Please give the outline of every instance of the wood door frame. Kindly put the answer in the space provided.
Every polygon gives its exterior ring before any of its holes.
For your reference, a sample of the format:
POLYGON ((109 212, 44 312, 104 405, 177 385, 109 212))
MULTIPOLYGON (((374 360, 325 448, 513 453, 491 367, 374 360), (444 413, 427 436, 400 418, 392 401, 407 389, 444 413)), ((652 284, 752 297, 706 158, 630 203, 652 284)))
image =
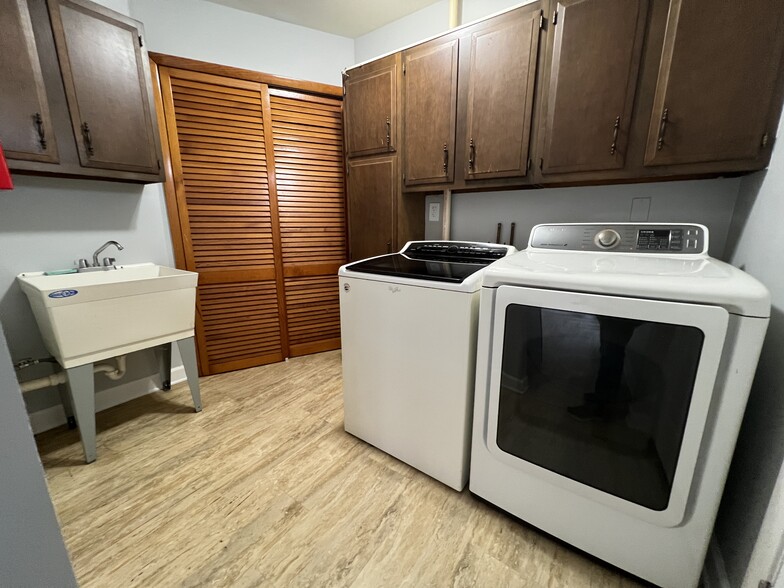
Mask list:
POLYGON ((301 80, 240 68, 159 53, 149 52, 149 56, 154 67, 163 66, 249 81, 265 84, 272 88, 294 90, 310 94, 323 95, 343 99, 343 92, 342 87, 316 82, 301 80))

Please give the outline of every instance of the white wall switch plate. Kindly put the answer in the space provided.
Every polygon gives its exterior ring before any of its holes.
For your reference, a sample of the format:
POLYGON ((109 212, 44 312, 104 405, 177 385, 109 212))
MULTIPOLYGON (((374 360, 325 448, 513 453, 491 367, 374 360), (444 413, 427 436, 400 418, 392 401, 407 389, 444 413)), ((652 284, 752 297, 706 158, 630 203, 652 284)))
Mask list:
POLYGON ((429 204, 429 214, 428 218, 429 222, 438 222, 440 219, 440 203, 434 202, 429 204))

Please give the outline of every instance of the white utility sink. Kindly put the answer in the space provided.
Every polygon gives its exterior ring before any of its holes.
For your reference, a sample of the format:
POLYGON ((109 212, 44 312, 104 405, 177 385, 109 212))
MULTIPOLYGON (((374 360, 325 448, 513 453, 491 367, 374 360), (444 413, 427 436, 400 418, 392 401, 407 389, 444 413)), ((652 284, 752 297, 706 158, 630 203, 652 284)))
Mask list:
POLYGON ((112 270, 58 275, 45 275, 41 272, 20 274, 17 278, 31 305, 47 349, 65 369, 194 336, 196 284, 199 274, 149 263, 130 265, 121 265, 112 270))

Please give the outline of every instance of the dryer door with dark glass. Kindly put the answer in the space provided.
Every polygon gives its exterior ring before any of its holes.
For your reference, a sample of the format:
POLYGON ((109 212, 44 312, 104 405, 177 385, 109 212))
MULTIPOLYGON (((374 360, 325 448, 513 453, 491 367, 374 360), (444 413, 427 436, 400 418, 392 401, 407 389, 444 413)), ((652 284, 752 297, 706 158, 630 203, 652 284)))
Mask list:
POLYGON ((675 526, 682 521, 725 338, 728 321, 728 311, 719 307, 504 286, 498 288, 495 306, 486 444, 494 456, 502 461, 565 488, 661 526, 675 526))

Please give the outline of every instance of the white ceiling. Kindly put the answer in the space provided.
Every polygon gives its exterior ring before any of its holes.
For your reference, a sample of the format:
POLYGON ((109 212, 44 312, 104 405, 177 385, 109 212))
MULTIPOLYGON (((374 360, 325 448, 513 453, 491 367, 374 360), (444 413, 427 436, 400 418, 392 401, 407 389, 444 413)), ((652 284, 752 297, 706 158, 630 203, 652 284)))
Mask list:
POLYGON ((434 3, 439 0, 210 0, 210 1, 237 9, 258 14, 275 19, 351 38, 358 37, 434 3))

